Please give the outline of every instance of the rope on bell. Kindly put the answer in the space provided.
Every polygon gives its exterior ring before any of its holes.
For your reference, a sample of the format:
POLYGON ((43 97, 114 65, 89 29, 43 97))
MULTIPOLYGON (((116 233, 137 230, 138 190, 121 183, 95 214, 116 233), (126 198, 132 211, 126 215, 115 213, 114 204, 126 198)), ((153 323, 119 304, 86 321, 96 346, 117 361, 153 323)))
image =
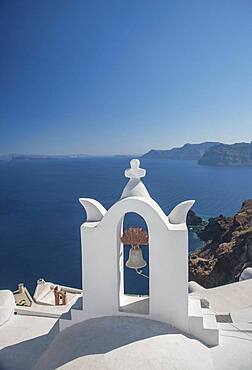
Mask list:
POLYGON ((149 279, 149 276, 148 276, 142 273, 144 272, 141 270, 135 269, 136 273, 148 279, 149 279))

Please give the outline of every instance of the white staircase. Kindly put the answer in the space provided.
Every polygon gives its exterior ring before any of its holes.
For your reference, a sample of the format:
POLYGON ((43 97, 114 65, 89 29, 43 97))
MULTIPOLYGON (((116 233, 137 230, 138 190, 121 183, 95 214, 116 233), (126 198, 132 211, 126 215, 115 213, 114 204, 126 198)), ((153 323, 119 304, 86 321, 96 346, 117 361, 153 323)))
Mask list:
POLYGON ((215 313, 209 308, 202 308, 201 304, 201 300, 199 298, 195 298, 189 297, 189 332, 195 337, 205 344, 209 346, 215 346, 219 344, 219 331, 216 320, 215 313))

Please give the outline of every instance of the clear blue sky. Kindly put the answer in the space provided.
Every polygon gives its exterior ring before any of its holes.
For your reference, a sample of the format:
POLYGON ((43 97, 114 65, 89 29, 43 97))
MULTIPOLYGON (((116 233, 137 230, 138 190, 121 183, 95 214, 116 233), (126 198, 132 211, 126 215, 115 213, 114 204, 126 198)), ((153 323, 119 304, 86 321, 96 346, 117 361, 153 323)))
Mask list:
POLYGON ((198 142, 206 140, 217 140, 228 142, 252 140, 252 0, 151 1, 147 0, 105 1, 65 0, 0 0, 0 154, 11 153, 88 153, 93 154, 142 153, 152 148, 167 148, 189 142, 198 142))

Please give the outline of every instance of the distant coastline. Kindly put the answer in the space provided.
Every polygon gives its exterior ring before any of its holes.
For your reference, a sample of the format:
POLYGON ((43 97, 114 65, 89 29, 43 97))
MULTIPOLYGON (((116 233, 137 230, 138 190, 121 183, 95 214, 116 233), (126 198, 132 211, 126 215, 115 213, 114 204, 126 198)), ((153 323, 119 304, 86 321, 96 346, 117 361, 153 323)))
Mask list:
POLYGON ((22 155, 16 154, 12 154, 8 155, 0 156, 0 160, 5 161, 25 160, 50 160, 61 159, 86 158, 90 156, 87 154, 79 154, 59 155, 38 155, 26 154, 22 155))
POLYGON ((218 142, 204 142, 197 144, 192 144, 188 143, 183 145, 182 147, 178 147, 166 150, 157 150, 153 149, 143 155, 142 158, 147 159, 159 159, 182 160, 193 160, 197 161, 199 165, 218 166, 252 166, 252 142, 246 143, 225 144, 218 142))
POLYGON ((195 144, 187 143, 185 144, 181 147, 176 147, 166 150, 157 150, 153 149, 143 155, 142 158, 147 159, 162 159, 185 160, 194 160, 198 161, 207 150, 216 145, 221 144, 218 142, 201 142, 203 143, 195 144))
POLYGON ((76 159, 102 157, 127 158, 131 158, 154 159, 196 161, 199 165, 224 167, 231 166, 235 167, 242 166, 252 167, 252 142, 248 143, 245 142, 232 144, 225 144, 218 142, 213 142, 208 141, 196 144, 187 143, 180 147, 176 147, 165 150, 152 149, 140 156, 139 155, 121 154, 116 154, 108 156, 84 154, 58 154, 54 155, 40 154, 16 154, 0 155, 0 161, 7 161, 30 160, 35 161, 48 160, 76 159))
POLYGON ((229 145, 225 144, 222 144, 214 146, 204 153, 202 157, 200 158, 198 162, 200 165, 219 166, 252 166, 252 142, 248 143, 237 143, 229 145))

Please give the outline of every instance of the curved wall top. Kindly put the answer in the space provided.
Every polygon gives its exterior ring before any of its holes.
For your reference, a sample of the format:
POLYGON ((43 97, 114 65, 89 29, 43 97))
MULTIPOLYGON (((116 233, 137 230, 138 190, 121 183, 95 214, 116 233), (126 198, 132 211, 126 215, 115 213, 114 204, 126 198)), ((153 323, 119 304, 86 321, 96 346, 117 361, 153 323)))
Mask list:
POLYGON ((130 161, 131 168, 125 170, 125 176, 130 178, 123 191, 120 200, 113 205, 108 211, 96 200, 88 198, 79 198, 80 202, 85 209, 87 216, 86 222, 97 222, 106 223, 111 221, 116 217, 123 217, 125 213, 132 212, 138 213, 146 220, 158 217, 169 229, 178 229, 179 224, 183 230, 186 226, 186 217, 189 210, 194 203, 194 200, 188 200, 178 204, 167 217, 161 208, 150 196, 148 191, 140 178, 145 176, 146 170, 139 168, 140 161, 136 159, 130 161))

